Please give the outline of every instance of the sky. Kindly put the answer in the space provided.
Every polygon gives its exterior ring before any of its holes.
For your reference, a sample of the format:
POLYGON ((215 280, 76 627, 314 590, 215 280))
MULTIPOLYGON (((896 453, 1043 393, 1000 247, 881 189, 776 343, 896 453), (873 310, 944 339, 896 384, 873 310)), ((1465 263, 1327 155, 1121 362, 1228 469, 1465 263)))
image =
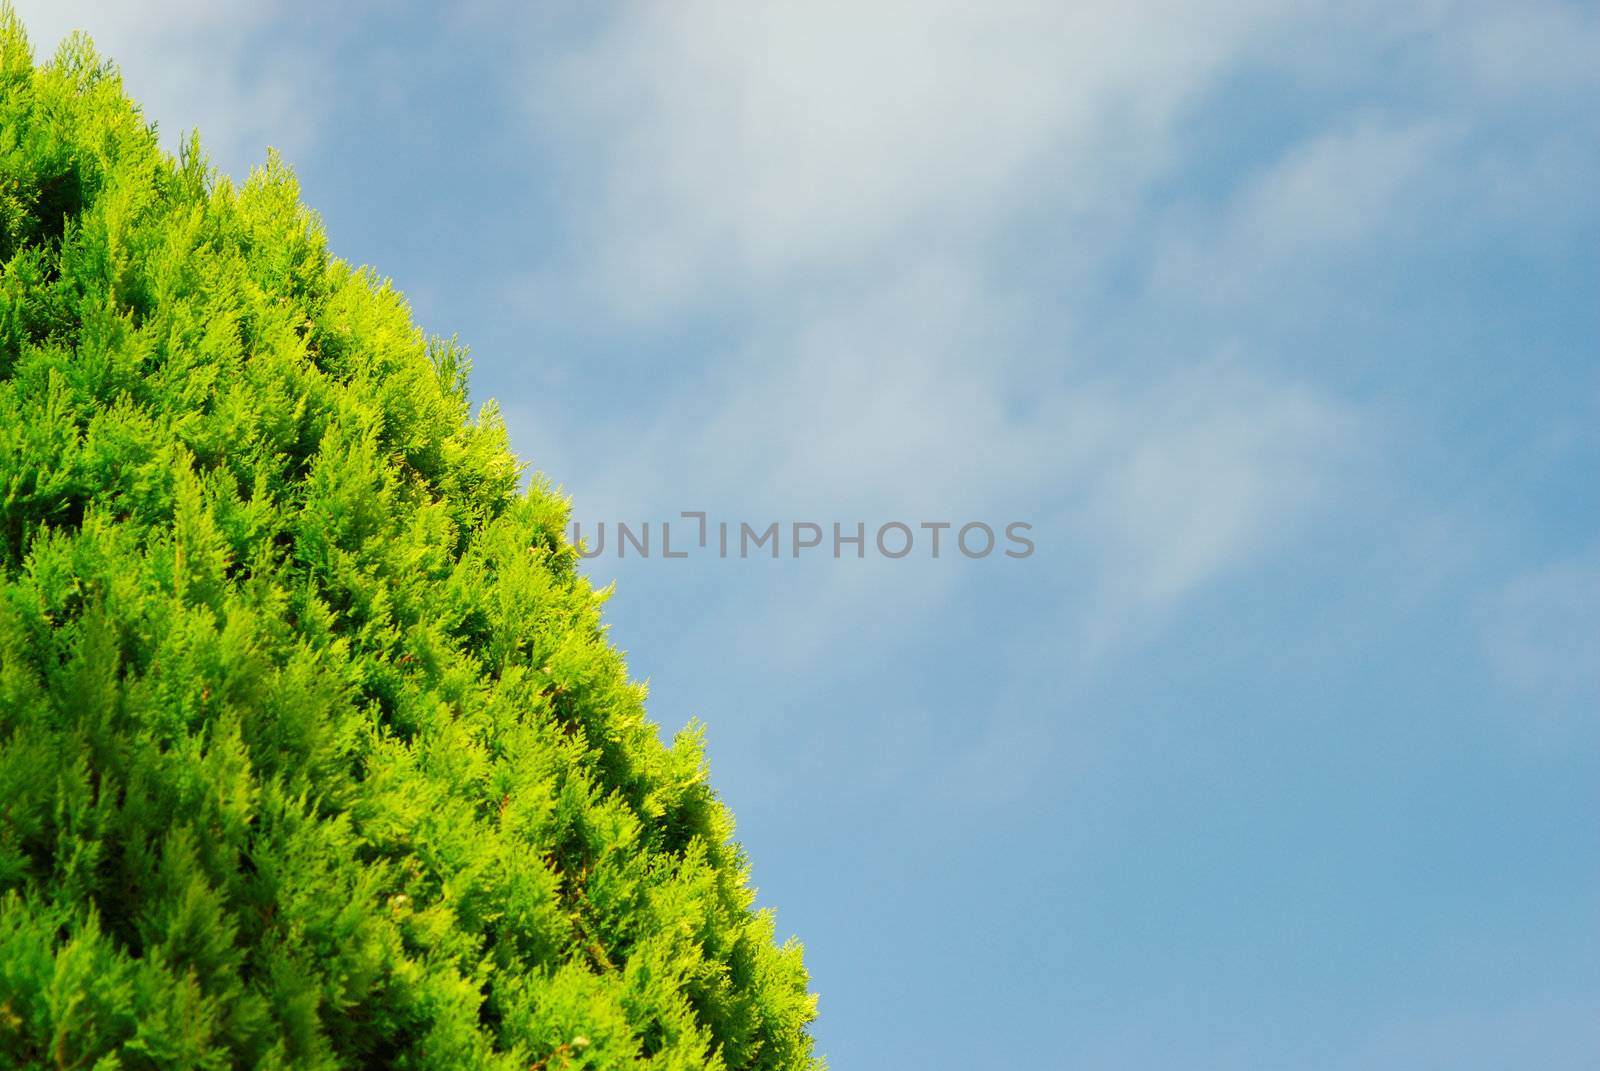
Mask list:
POLYGON ((378 5, 169 0, 134 5, 18 0, 41 53, 74 26, 88 30, 171 146, 196 126, 220 169, 241 177, 274 145, 294 168, 338 255, 393 278, 424 328, 471 348, 475 398, 498 400, 518 455, 563 488, 585 528, 683 519, 786 526, 781 557, 600 555, 585 564, 597 585, 616 581, 607 619, 665 734, 703 722, 714 785, 734 811, 762 902, 803 944, 821 1004, 814 1037, 833 1068, 1571 1069, 1600 1067, 1600 202, 1600 7, 1560 2, 973 2, 378 5), (866 557, 789 551, 791 523, 867 525, 866 557), (955 529, 1029 523, 1029 556, 952 554, 955 529), (871 533, 897 521, 918 539, 904 559, 876 553, 871 533), (921 522, 953 524, 934 559, 921 522))

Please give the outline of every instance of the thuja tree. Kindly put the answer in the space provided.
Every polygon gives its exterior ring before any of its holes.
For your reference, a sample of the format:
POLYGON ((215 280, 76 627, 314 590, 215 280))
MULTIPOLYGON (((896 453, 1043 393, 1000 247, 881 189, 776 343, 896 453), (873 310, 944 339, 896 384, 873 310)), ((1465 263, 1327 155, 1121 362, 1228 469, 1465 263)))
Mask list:
POLYGON ((755 909, 729 815, 707 786, 697 734, 663 745, 600 622, 599 602, 563 536, 567 505, 542 482, 525 482, 492 409, 470 416, 462 352, 418 332, 401 297, 375 276, 332 258, 287 169, 272 159, 237 188, 209 168, 193 140, 177 160, 165 155, 113 69, 76 38, 38 67, 13 12, 0 10, 0 868, 0 1066, 11 1068, 810 1068, 812 999, 797 945, 774 945, 771 918, 755 909))

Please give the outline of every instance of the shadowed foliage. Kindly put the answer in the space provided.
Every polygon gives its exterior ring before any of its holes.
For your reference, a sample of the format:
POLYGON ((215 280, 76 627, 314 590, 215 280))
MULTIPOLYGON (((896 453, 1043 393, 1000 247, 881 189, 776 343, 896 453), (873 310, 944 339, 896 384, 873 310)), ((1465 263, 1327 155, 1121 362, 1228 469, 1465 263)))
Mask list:
POLYGON ((426 339, 385 281, 333 258, 291 175, 274 157, 238 188, 211 170, 193 139, 177 160, 165 155, 112 68, 76 37, 38 67, 13 12, 0 5, 0 1065, 9 1068, 428 1068, 453 1069, 810 1068, 813 1004, 797 944, 774 945, 770 916, 755 909, 729 815, 708 788, 697 732, 664 747, 600 622, 600 602, 562 536, 567 504, 540 480, 528 492, 492 406, 470 416, 464 356, 453 343, 426 339))

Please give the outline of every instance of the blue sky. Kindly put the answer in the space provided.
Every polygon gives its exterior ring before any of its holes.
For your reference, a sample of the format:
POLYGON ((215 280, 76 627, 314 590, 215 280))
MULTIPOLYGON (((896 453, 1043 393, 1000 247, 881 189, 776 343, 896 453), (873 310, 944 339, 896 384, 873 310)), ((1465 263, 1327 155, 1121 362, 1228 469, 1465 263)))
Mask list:
POLYGON ((219 167, 239 176, 275 144, 295 167, 339 254, 392 276, 425 328, 471 346, 478 397, 499 399, 518 452, 567 490, 582 521, 657 521, 696 508, 733 520, 1032 522, 1030 559, 591 561, 596 582, 618 581, 609 621, 664 730, 705 722, 714 783, 735 811, 763 900, 804 944, 823 1008, 815 1034, 836 1071, 864 1068, 1589 1068, 1600 1065, 1600 188, 1600 15, 1586 3, 877 3, 402 6, 165 1, 124 6, 19 2, 39 47, 80 25, 114 58, 168 141, 198 125, 219 167))

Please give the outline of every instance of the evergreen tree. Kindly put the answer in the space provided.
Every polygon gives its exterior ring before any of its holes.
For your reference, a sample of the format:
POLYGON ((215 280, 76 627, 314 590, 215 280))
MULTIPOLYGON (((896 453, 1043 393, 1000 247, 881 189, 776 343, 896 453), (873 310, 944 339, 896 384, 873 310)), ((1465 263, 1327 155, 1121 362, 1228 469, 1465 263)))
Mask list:
POLYGON ((239 188, 211 170, 193 138, 176 160, 164 154, 113 68, 76 37, 39 67, 10 6, 0 6, 0 1066, 8 1068, 424 1068, 461 1069, 810 1068, 813 1004, 797 944, 774 945, 771 917, 755 909, 729 815, 707 786, 697 730, 664 747, 600 622, 601 596, 578 574, 563 499, 538 479, 528 491, 492 406, 470 416, 464 355, 454 343, 425 338, 387 282, 333 258, 289 171, 273 156, 239 188))

